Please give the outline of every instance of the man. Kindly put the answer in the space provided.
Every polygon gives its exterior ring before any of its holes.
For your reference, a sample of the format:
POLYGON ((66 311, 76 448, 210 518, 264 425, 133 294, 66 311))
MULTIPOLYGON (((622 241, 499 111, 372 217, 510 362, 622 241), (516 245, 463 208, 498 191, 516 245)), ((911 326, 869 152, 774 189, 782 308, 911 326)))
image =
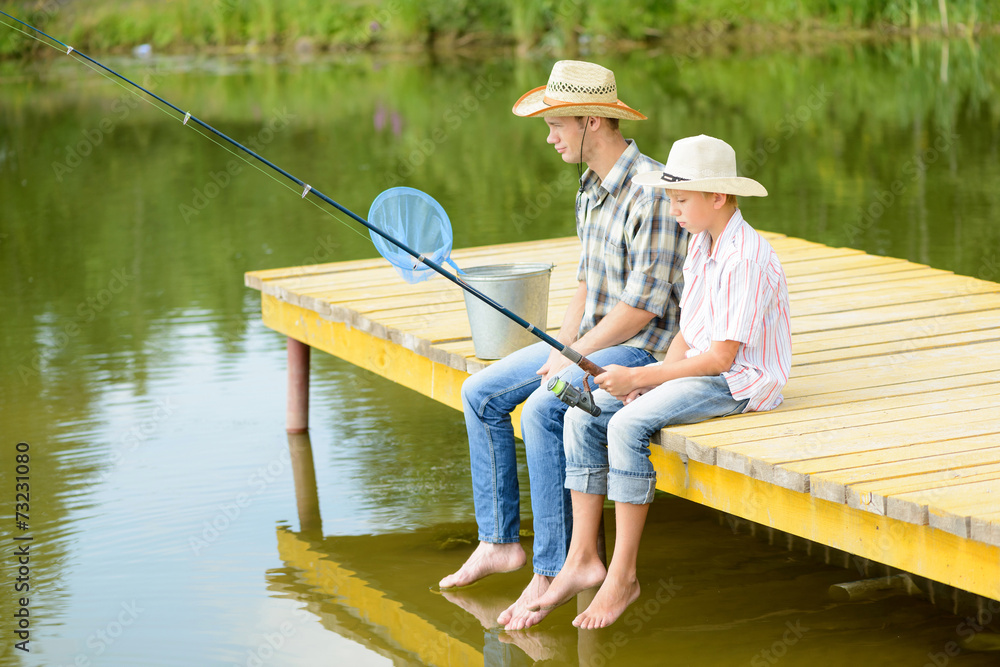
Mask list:
MULTIPOLYGON (((569 165, 587 163, 576 200, 576 225, 583 246, 577 276, 579 285, 566 311, 557 338, 598 365, 643 366, 663 356, 677 327, 687 235, 669 216, 669 201, 660 190, 631 184, 636 173, 663 169, 661 164, 641 154, 633 141, 624 139, 618 127, 619 119, 642 120, 646 117, 618 100, 614 73, 598 65, 575 60, 555 63, 546 86, 529 91, 517 101, 512 112, 521 117, 544 117, 549 131, 547 140, 569 165)), ((497 619, 510 631, 529 626, 537 613, 527 609, 544 592, 564 563, 571 534, 571 502, 565 483, 563 420, 567 407, 544 386, 555 375, 579 386, 584 373, 545 343, 537 343, 512 354, 469 378, 462 387, 463 403, 469 437, 474 496, 480 544, 459 570, 441 580, 441 588, 464 586, 490 574, 518 569, 527 561, 519 540, 519 494, 514 438, 509 413, 524 400, 521 422, 529 475, 534 526, 533 578, 518 600, 497 619)))

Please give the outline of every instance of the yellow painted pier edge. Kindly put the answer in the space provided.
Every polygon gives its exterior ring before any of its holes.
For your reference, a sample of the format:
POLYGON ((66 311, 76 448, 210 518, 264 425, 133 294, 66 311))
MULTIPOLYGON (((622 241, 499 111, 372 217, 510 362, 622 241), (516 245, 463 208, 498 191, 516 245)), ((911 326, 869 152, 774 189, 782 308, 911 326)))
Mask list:
MULTIPOLYGON (((993 600, 1000 600, 1000 424, 993 398, 1000 397, 1000 286, 896 259, 878 257, 766 233, 785 265, 793 304, 793 388, 786 406, 775 411, 665 430, 651 447, 658 489, 764 526, 993 600), (909 457, 901 468, 916 480, 933 478, 928 493, 950 499, 940 512, 919 493, 887 481, 885 489, 866 483, 863 471, 889 465, 897 450, 891 441, 856 456, 872 463, 841 473, 824 461, 847 456, 833 445, 886 437, 878 429, 908 422, 941 424, 919 432, 928 438, 897 448, 909 457), (983 492, 955 500, 947 487, 962 483, 968 473, 983 492), (811 450, 794 462, 785 454, 796 442, 811 450), (885 499, 902 501, 906 513, 885 512, 885 499), (879 503, 859 503, 855 495, 867 489, 879 503), (901 364, 913 367, 911 375, 895 379, 901 364), (842 341, 846 335, 856 336, 852 347, 842 341), (838 422, 831 413, 849 417, 838 422)), ((466 377, 486 364, 473 355, 459 289, 447 286, 406 286, 381 259, 249 272, 245 284, 262 292, 263 324, 289 337, 289 348, 303 344, 326 352, 457 409, 461 409, 460 387, 466 377)), ((488 262, 551 260, 557 264, 552 277, 549 320, 562 310, 575 283, 574 238, 455 250, 453 256, 463 267, 488 262)))

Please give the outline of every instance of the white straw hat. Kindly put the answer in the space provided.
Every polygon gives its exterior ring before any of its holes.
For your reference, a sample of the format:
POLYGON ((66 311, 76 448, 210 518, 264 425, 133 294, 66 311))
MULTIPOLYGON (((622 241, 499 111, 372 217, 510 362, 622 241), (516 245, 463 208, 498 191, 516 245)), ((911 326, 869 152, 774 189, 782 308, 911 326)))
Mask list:
POLYGON ((592 116, 636 120, 646 120, 645 116, 618 100, 615 78, 612 71, 596 64, 581 61, 565 60, 554 64, 546 86, 533 89, 521 97, 512 108, 515 115, 526 117, 564 116, 592 116))
POLYGON ((704 135, 679 139, 673 144, 663 171, 646 172, 634 175, 632 182, 636 184, 680 190, 730 194, 741 196, 767 196, 767 192, 763 185, 752 179, 737 176, 737 163, 734 149, 722 140, 704 135))

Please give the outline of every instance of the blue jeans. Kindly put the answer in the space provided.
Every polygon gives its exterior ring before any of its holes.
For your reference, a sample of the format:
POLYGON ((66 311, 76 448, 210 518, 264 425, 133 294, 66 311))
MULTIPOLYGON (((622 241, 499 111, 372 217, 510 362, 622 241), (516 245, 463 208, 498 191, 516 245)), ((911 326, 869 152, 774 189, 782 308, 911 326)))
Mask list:
MULTIPOLYGON (((563 565, 570 541, 572 526, 572 509, 569 493, 565 488, 565 454, 563 446, 564 417, 568 407, 541 385, 541 377, 535 373, 547 360, 551 349, 546 343, 538 343, 515 352, 469 377, 462 386, 462 398, 469 440, 475 510, 480 540, 492 543, 511 543, 519 541, 520 515, 515 440, 509 414, 522 402, 521 427, 528 468, 534 524, 533 566, 536 573, 554 577, 563 565)), ((645 350, 624 346, 615 346, 587 356, 598 365, 640 366, 652 362, 655 358, 645 350)), ((561 371, 560 376, 579 387, 584 372, 574 365, 561 371)))
POLYGON ((609 500, 634 504, 647 504, 652 502, 655 489, 656 473, 650 460, 649 437, 668 425, 689 424, 742 412, 748 404, 748 400, 737 401, 732 396, 725 378, 719 375, 681 378, 664 383, 638 398, 627 406, 603 390, 595 391, 594 398, 602 413, 597 419, 577 409, 567 413, 565 429, 566 468, 566 485, 568 489, 590 494, 606 495, 609 500))

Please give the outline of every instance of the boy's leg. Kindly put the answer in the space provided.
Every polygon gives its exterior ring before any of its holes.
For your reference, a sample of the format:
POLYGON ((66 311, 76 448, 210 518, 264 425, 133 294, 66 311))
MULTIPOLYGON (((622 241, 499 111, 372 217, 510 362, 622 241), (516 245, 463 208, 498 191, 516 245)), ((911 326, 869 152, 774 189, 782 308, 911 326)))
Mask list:
MULTIPOLYGON (((539 386, 526 401, 522 411, 521 423, 529 475, 534 532, 533 565, 535 573, 550 577, 555 576, 563 565, 571 538, 572 506, 569 491, 565 486, 566 472, 566 457, 563 440, 565 420, 569 407, 544 386, 539 386)), ((649 352, 634 347, 616 346, 593 353, 587 357, 600 367, 610 365, 635 366, 644 365, 655 360, 649 352)), ((574 365, 560 373, 560 377, 577 387, 582 387, 583 371, 574 365)), ((571 409, 589 421, 592 417, 578 408, 571 409)), ((596 388, 591 378, 590 387, 596 388)))
POLYGON ((614 622, 639 595, 640 589, 636 574, 638 548, 648 509, 654 495, 656 475, 649 457, 648 441, 651 435, 667 425, 694 423, 742 411, 748 402, 733 399, 725 379, 721 376, 683 378, 660 385, 616 413, 608 423, 608 498, 616 502, 616 538, 614 554, 604 583, 588 609, 574 620, 575 626, 588 629, 604 627, 614 622))
POLYGON ((580 410, 568 410, 565 421, 564 442, 567 462, 566 471, 566 488, 571 489, 573 512, 572 538, 565 564, 546 592, 528 608, 532 612, 547 611, 568 601, 582 591, 599 585, 605 579, 606 569, 598 551, 598 536, 607 486, 608 459, 607 452, 607 424, 616 411, 622 408, 622 403, 601 389, 594 393, 594 401, 602 410, 601 415, 594 417, 580 410))
POLYGON ((608 569, 607 575, 600 589, 588 608, 573 621, 574 626, 586 629, 603 628, 617 620, 629 605, 640 596, 640 588, 636 573, 636 566, 639 544, 650 504, 636 504, 616 502, 616 535, 613 559, 608 569))

